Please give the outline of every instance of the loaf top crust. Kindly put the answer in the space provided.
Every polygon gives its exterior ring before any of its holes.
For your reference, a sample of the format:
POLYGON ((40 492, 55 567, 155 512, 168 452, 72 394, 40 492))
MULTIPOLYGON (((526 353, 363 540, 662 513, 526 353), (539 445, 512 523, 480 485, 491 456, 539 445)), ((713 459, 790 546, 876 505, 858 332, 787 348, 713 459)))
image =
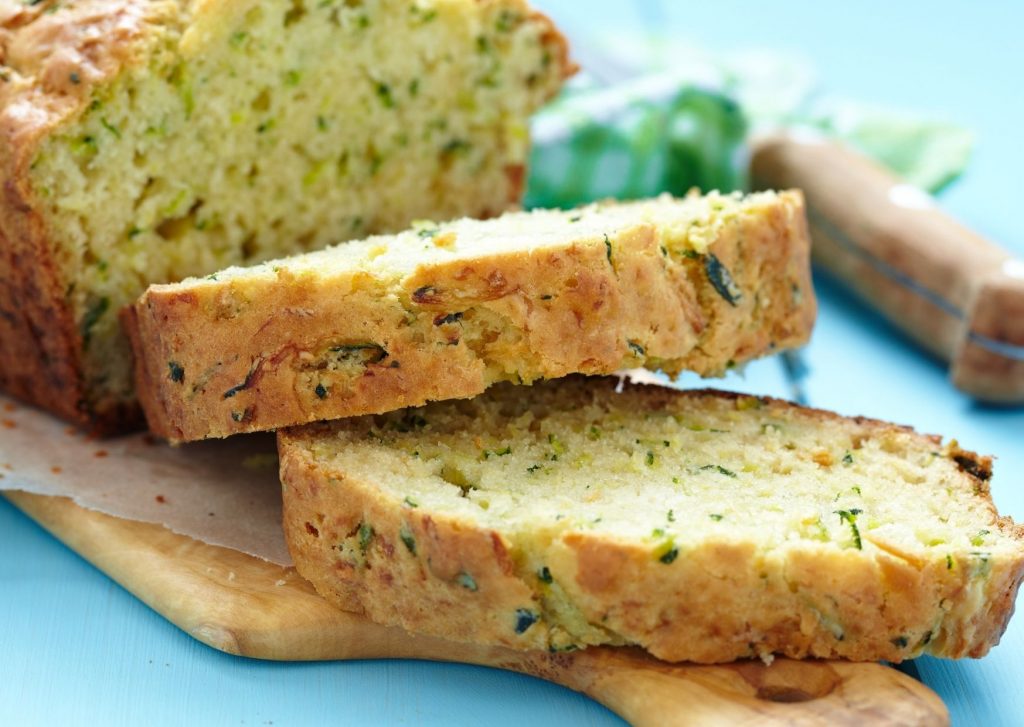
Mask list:
POLYGON ((149 43, 170 25, 184 23, 184 3, 165 0, 142 2, 135 0, 83 0, 71 4, 59 13, 52 12, 54 2, 23 3, 18 0, 0 0, 0 140, 0 171, 7 180, 24 180, 27 166, 35 149, 34 142, 48 131, 87 106, 93 88, 115 78, 124 67, 140 59, 149 43))
POLYGON ((902 426, 800 407, 770 398, 625 384, 619 394, 615 379, 571 377, 521 390, 501 384, 478 398, 279 432, 288 540, 299 570, 336 604, 385 622, 455 638, 529 648, 569 649, 594 644, 638 644, 664 659, 715 662, 768 654, 898 660, 926 653, 947 657, 984 655, 1006 627, 1024 570, 1024 529, 996 513, 989 494, 991 460, 902 426))
MULTIPOLYGON (((189 34, 182 38, 181 51, 186 57, 192 48, 201 46, 204 35, 233 21, 253 3, 243 0, 78 0, 72 3, 44 0, 28 3, 23 0, 0 0, 0 140, 0 171, 5 179, 24 178, 24 165, 30 161, 35 148, 33 142, 61 122, 87 107, 93 89, 117 77, 123 69, 144 60, 147 51, 168 33, 189 34)), ((568 59, 568 47, 563 41, 558 44, 562 56, 555 61, 566 77, 575 72, 576 67, 568 59)), ((538 16, 523 1, 517 4, 524 14, 538 16)))
POLYGON ((750 359, 806 342, 816 316, 802 197, 797 191, 746 196, 717 194, 594 205, 570 211, 535 210, 484 221, 423 222, 398 235, 377 237, 249 268, 232 268, 201 279, 151 287, 124 316, 136 355, 136 384, 152 431, 174 440, 189 440, 395 409, 432 400, 473 396, 500 380, 524 383, 576 373, 607 374, 622 368, 645 366, 675 374, 684 369, 715 376, 750 359))

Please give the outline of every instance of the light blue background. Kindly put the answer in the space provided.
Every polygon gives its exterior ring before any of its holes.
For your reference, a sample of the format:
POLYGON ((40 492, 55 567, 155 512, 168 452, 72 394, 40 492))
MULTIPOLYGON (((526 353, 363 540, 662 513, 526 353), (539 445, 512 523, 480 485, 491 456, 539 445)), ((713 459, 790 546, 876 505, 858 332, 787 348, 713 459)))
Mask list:
MULTIPOLYGON (((0 501, 0 724, 218 724, 276 725, 349 724, 620 724, 609 711, 574 693, 531 678, 473 667, 397 661, 312 664, 275 664, 228 657, 190 640, 6 504, 0 501)), ((796 49, 810 57, 830 90, 860 99, 923 111, 967 125, 978 133, 978 151, 965 178, 942 197, 946 209, 975 229, 1023 254, 1021 172, 1024 167, 1024 145, 1021 141, 1024 2, 802 2, 787 0, 759 3, 729 1, 677 2, 651 3, 539 0, 572 35, 638 29, 652 18, 681 38, 722 50, 755 46, 796 49)), ((812 370, 808 388, 811 404, 850 414, 867 414, 957 436, 964 446, 999 456, 992 490, 1000 509, 1024 521, 1024 409, 1001 410, 977 406, 948 386, 943 367, 900 339, 890 327, 820 278, 821 318, 807 357, 812 370)), ((920 674, 946 701, 957 725, 1019 724, 1024 713, 1024 617, 1011 624, 1002 644, 983 660, 949 663, 927 658, 917 661, 920 674)), ((749 367, 746 378, 727 385, 759 393, 786 395, 777 362, 765 361, 749 367)))

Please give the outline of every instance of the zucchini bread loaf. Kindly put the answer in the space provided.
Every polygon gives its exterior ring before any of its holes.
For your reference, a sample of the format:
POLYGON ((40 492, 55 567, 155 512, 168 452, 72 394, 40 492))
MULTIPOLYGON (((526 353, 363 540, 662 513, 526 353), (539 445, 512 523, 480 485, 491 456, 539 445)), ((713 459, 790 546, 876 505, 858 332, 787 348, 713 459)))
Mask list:
POLYGON ((529 649, 567 650, 598 644, 636 644, 662 659, 715 663, 757 655, 899 661, 925 653, 943 657, 982 656, 998 641, 1011 615, 1024 570, 1024 529, 997 515, 989 495, 990 460, 903 427, 861 418, 853 419, 764 398, 633 385, 616 394, 616 379, 573 377, 530 387, 497 386, 478 398, 286 430, 279 433, 286 534, 298 570, 332 603, 376 620, 443 637, 529 649))
POLYGON ((192 440, 396 409, 433 400, 474 396, 496 381, 530 382, 579 372, 607 374, 624 367, 649 366, 673 373, 686 369, 709 375, 778 348, 802 344, 810 334, 815 314, 803 200, 798 191, 741 196, 714 195, 588 206, 577 210, 510 213, 494 220, 425 224, 395 236, 373 238, 246 269, 230 269, 204 278, 151 287, 124 316, 136 356, 136 385, 152 431, 173 440, 192 440))
POLYGON ((0 0, 0 373, 0 388, 79 423, 111 430, 139 418, 132 390, 128 346, 117 325, 117 311, 154 282, 164 282, 311 249, 374 232, 400 230, 416 218, 495 215, 518 203, 524 178, 528 115, 557 90, 570 70, 564 41, 548 20, 517 0, 267 0, 34 0, 0 0))

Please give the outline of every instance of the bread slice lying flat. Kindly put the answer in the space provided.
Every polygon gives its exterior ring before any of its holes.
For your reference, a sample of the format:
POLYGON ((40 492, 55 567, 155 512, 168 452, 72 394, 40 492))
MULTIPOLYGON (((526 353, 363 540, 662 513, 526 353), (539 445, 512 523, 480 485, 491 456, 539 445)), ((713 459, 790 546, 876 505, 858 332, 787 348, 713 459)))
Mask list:
POLYGON ((74 0, 3 0, 0 4, 0 267, 0 388, 74 421, 110 430, 141 419, 132 389, 129 347, 118 326, 117 312, 144 292, 145 286, 300 252, 375 233, 401 230, 418 217, 490 216, 519 204, 525 176, 528 116, 557 91, 571 69, 564 40, 549 20, 519 0, 74 0))
POLYGON ((515 212, 489 221, 461 220, 445 224, 426 223, 396 236, 378 237, 247 269, 234 268, 202 279, 151 287, 124 319, 135 350, 137 388, 152 430, 173 440, 192 440, 396 409, 433 400, 474 396, 499 380, 523 383, 575 373, 606 374, 621 368, 639 366, 713 374, 779 348, 803 344, 810 333, 815 315, 803 201, 798 191, 741 197, 717 195, 591 206, 574 211, 515 212))
POLYGON ((769 654, 897 661, 926 653, 944 657, 982 656, 1000 640, 1024 572, 1023 528, 996 513, 989 494, 990 460, 900 426, 803 408, 779 401, 711 391, 682 392, 662 387, 629 385, 616 394, 616 379, 571 377, 526 388, 501 385, 476 398, 279 432, 286 534, 298 570, 332 603, 384 623, 450 638, 529 649, 569 650, 596 644, 636 644, 662 659, 711 663, 769 654))

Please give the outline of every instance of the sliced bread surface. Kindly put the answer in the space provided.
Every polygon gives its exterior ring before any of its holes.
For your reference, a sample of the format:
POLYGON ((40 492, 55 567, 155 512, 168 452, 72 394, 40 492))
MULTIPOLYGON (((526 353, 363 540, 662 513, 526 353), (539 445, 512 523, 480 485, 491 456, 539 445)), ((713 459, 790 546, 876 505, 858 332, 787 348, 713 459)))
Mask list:
POLYGON ((279 432, 286 536, 298 570, 337 606, 417 632, 526 649, 566 650, 598 644, 637 644, 661 659, 711 663, 769 655, 899 661, 926 653, 943 657, 983 656, 998 641, 1010 617, 1024 570, 1023 528, 996 513, 989 494, 990 460, 905 427, 809 409, 766 398, 632 385, 616 394, 616 379, 573 377, 524 388, 500 385, 475 398, 279 432))
POLYGON ((374 233, 401 230, 418 217, 490 216, 516 206, 521 196, 529 145, 528 116, 557 91, 572 68, 564 40, 549 20, 519 0, 225 0, 206 2, 179 0, 1 0, 0 10, 0 237, 0 388, 78 422, 109 430, 141 418, 132 390, 129 348, 116 314, 148 286, 321 247, 374 233))
POLYGON ((435 400, 475 396, 499 380, 523 383, 575 373, 607 374, 622 368, 645 366, 674 373, 684 369, 712 375, 757 356, 807 341, 816 311, 809 269, 809 247, 802 197, 797 191, 743 196, 718 194, 594 205, 577 210, 510 213, 494 220, 423 224, 398 235, 373 238, 250 268, 234 268, 204 278, 151 287, 124 317, 135 350, 137 387, 152 431, 173 440, 193 440, 391 410, 435 400))

